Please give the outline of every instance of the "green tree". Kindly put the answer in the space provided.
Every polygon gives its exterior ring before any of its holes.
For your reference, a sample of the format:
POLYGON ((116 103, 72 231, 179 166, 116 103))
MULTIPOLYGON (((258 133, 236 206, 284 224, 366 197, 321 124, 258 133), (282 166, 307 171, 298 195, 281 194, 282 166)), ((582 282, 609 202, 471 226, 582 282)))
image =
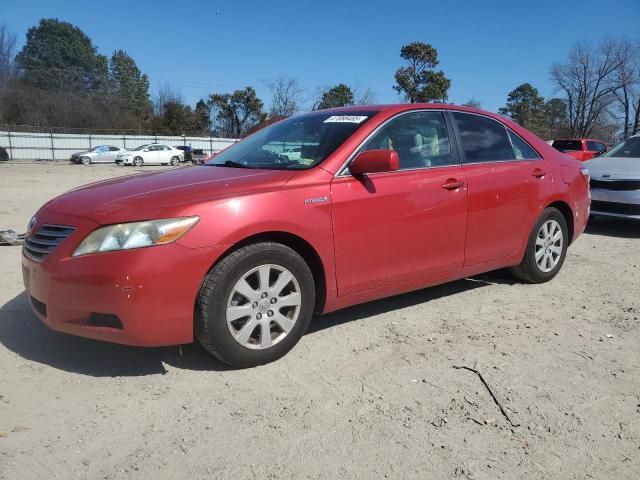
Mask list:
POLYGON ((59 91, 80 89, 94 92, 104 88, 108 75, 108 63, 106 57, 97 53, 96 48, 89 37, 77 27, 67 22, 62 22, 56 19, 41 19, 38 26, 29 29, 26 36, 26 43, 16 58, 17 65, 23 72, 25 81, 40 88, 59 91))
POLYGON ((205 101, 201 99, 196 104, 194 112, 194 131, 202 133, 208 133, 211 128, 211 108, 205 101))
POLYGON ((543 138, 552 139, 569 135, 567 107, 565 101, 559 98, 552 98, 545 103, 544 108, 545 130, 543 138))
POLYGON ((466 106, 478 109, 481 109, 481 102, 474 97, 473 97, 463 104, 463 106, 466 106))
POLYGON ((121 50, 116 50, 110 59, 109 70, 111 85, 114 91, 115 95, 122 99, 128 111, 135 115, 137 119, 141 121, 149 116, 151 112, 151 104, 149 96, 149 81, 147 75, 141 73, 134 59, 125 52, 121 50))
POLYGON ((404 94, 407 100, 412 103, 421 102, 445 102, 448 97, 448 91, 452 82, 445 76, 443 71, 435 71, 434 68, 439 64, 437 50, 430 45, 422 42, 414 42, 401 47, 401 57, 408 62, 408 66, 399 68, 395 74, 396 84, 393 88, 399 93, 404 94))
POLYGON ((354 105, 354 94, 350 87, 345 84, 339 84, 331 88, 326 89, 322 91, 320 100, 318 101, 315 109, 324 109, 347 106, 354 105))
POLYGON ((226 93, 221 94, 215 93, 210 95, 209 104, 216 113, 215 117, 217 122, 216 129, 220 135, 238 138, 242 136, 250 129, 257 124, 265 120, 267 116, 263 109, 263 103, 257 96, 255 89, 249 86, 241 90, 235 90, 232 94, 226 93))
POLYGON ((544 136, 546 127, 545 122, 545 100, 539 93, 537 89, 527 82, 517 87, 509 93, 506 106, 499 109, 500 114, 508 116, 519 124, 540 136, 544 136))

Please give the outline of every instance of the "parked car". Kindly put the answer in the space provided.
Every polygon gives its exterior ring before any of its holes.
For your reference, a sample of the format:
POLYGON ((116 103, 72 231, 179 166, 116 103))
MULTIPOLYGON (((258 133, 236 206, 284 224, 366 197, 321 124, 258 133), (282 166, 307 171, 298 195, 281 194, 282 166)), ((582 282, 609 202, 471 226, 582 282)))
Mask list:
POLYGON ((191 159, 192 163, 198 165, 196 164, 201 164, 208 160, 210 157, 208 153, 205 150, 201 149, 194 149, 192 150, 191 159))
POLYGON ((590 139, 561 139, 552 141, 552 146, 558 150, 581 161, 585 161, 601 155, 607 151, 607 145, 602 141, 590 139))
POLYGON ((100 145, 85 151, 75 153, 70 156, 70 161, 74 163, 80 163, 87 165, 94 163, 114 163, 118 155, 123 152, 126 152, 126 149, 118 147, 106 145, 100 145))
POLYGON ((0 161, 8 161, 9 159, 9 155, 7 149, 4 147, 0 147, 0 161))
POLYGON ((270 362, 286 354, 304 334, 314 313, 325 313, 356 304, 507 267, 525 283, 549 282, 563 266, 568 245, 583 232, 589 215, 588 172, 578 161, 556 151, 527 130, 500 116, 466 107, 441 104, 406 104, 386 106, 363 106, 317 111, 274 123, 222 151, 203 166, 113 179, 70 191, 46 203, 32 218, 22 257, 24 283, 35 314, 51 328, 71 334, 131 345, 154 346, 190 343, 197 337, 206 350, 225 362, 242 368, 270 362), (300 162, 274 152, 284 141, 303 144, 300 162))
POLYGON ((601 157, 589 161, 585 163, 589 170, 591 177, 590 181, 592 198, 591 209, 591 214, 626 218, 640 220, 640 135, 635 135, 623 141, 601 157))
POLYGON ((126 165, 133 165, 139 167, 143 165, 169 165, 176 166, 183 161, 184 153, 176 148, 161 144, 154 143, 142 145, 132 150, 124 152, 118 155, 116 162, 126 165))
POLYGON ((179 146, 174 146, 174 149, 175 148, 182 151, 183 153, 183 161, 185 162, 193 160, 192 159, 191 154, 192 148, 189 146, 181 145, 179 146))

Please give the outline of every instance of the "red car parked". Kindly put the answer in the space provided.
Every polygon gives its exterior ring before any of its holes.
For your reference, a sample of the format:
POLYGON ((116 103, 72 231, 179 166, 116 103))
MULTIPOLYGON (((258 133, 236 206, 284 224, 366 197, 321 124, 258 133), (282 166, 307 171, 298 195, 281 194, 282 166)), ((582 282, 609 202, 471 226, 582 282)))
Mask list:
POLYGON ((509 266, 524 282, 547 282, 561 269, 568 245, 584 230, 589 214, 588 175, 585 168, 519 126, 497 115, 452 105, 411 104, 403 105, 355 107, 312 112, 270 125, 220 153, 204 165, 106 180, 67 192, 44 205, 31 220, 22 258, 25 287, 36 315, 50 327, 66 333, 125 344, 151 346, 189 343, 197 337, 207 350, 225 362, 242 367, 266 363, 281 357, 295 345, 307 328, 314 312, 321 313, 509 266))
POLYGON ((553 141, 552 146, 558 150, 581 161, 586 161, 605 153, 608 149, 606 144, 600 140, 586 139, 561 139, 553 141))

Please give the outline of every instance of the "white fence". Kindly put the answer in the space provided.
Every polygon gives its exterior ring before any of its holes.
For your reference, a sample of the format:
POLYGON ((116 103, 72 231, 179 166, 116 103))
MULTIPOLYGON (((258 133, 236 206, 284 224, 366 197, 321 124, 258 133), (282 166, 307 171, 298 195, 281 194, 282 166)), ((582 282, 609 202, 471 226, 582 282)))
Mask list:
POLYGON ((86 150, 101 145, 108 145, 132 149, 144 144, 157 142, 173 146, 190 146, 196 149, 203 149, 209 154, 217 152, 236 142, 238 140, 225 138, 146 135, 102 135, 78 134, 35 133, 0 131, 0 146, 6 148, 10 159, 51 160, 64 160, 69 159, 72 153, 86 150))

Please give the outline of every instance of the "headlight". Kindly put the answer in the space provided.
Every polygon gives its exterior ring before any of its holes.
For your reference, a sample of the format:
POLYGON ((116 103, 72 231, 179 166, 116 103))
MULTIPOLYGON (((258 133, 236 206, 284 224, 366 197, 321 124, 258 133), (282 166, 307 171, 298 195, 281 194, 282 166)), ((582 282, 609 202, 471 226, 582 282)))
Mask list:
POLYGON ((177 240, 191 229, 198 222, 199 216, 146 221, 120 224, 103 227, 96 230, 86 237, 74 252, 73 256, 79 256, 94 253, 130 249, 167 244, 177 240))

